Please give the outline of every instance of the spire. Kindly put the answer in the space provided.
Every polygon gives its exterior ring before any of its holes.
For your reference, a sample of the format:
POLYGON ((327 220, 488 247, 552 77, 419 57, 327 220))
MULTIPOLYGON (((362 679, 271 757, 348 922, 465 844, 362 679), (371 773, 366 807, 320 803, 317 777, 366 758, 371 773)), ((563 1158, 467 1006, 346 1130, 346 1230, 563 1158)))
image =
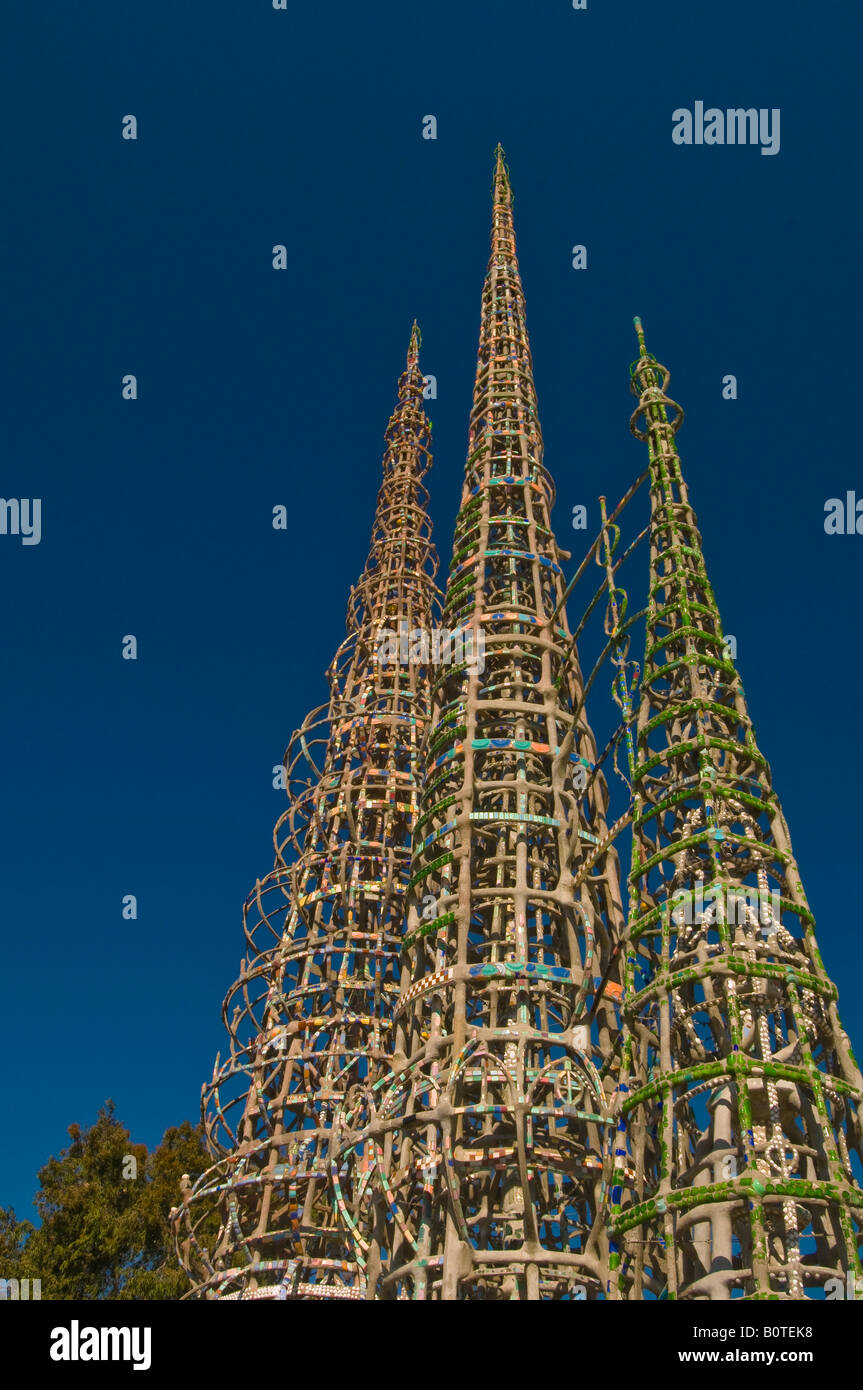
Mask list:
MULTIPOLYGON (((512 191, 501 145, 497 145, 494 171, 491 248, 483 289, 479 347, 469 431, 467 468, 479 459, 483 441, 492 438, 502 423, 524 436, 523 458, 531 465, 538 480, 541 465, 542 439, 538 421, 532 359, 527 331, 525 298, 518 266, 512 208, 512 191)), ((551 504, 555 496, 549 475, 542 474, 551 504)), ((472 475, 478 478, 483 470, 479 466, 472 475)))
POLYGON ((500 147, 496 153, 491 254, 483 292, 479 348, 465 478, 444 609, 450 649, 435 678, 433 718, 413 851, 393 1075, 382 1079, 345 1116, 337 1163, 355 1171, 371 1162, 369 1213, 355 1244, 380 1297, 421 1299, 536 1299, 599 1296, 606 1279, 604 1243, 596 1223, 607 1109, 596 1065, 608 1048, 608 1018, 599 1006, 593 1019, 594 979, 602 975, 622 925, 615 856, 596 849, 605 833, 606 790, 581 702, 582 680, 564 615, 553 617, 563 597, 562 557, 549 523, 553 486, 543 464, 522 286, 517 266, 508 177, 500 147))
POLYGON ((651 556, 645 663, 638 717, 620 1104, 621 1123, 611 1207, 617 1294, 637 1300, 651 1296, 694 1299, 821 1297, 827 1281, 857 1270, 863 1197, 851 1166, 862 1158, 857 1108, 863 1084, 837 1013, 835 987, 826 975, 784 816, 756 736, 711 585, 675 442, 683 412, 667 395, 669 373, 646 348, 642 324, 635 320, 640 356, 630 369, 637 402, 631 431, 648 444, 651 497, 651 556))
MULTIPOLYGON (((435 558, 423 478, 430 464, 429 426, 422 408, 422 379, 418 364, 419 330, 414 322, 397 405, 387 428, 383 472, 368 562, 350 597, 346 638, 329 666, 330 704, 309 714, 285 753, 289 807, 275 827, 276 867, 256 885, 243 910, 248 953, 222 1011, 229 1031, 229 1054, 204 1090, 202 1107, 210 1149, 219 1159, 186 1194, 175 1220, 178 1250, 199 1298, 363 1298, 366 1274, 348 1239, 352 1217, 329 1161, 333 1120, 345 1095, 384 1071, 391 1052, 403 905, 418 798, 417 761, 430 707, 430 664, 402 648, 402 633, 429 632, 435 601, 435 558)), ((315 585, 298 597, 311 622, 315 620, 315 585)))
POLYGON ((493 183, 493 233, 496 227, 497 213, 503 209, 511 214, 513 198, 509 174, 502 145, 498 143, 495 152, 495 167, 493 183))
POLYGON ((419 350, 421 343, 421 336, 416 319, 414 319, 410 339, 407 356, 407 366, 409 373, 413 369, 417 367, 419 350))

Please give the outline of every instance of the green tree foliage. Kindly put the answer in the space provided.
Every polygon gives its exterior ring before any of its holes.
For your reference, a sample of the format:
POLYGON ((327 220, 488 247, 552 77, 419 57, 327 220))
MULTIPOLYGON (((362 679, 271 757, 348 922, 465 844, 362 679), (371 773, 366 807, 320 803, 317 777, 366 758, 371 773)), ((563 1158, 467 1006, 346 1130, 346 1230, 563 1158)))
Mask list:
POLYGON ((113 1102, 108 1101, 89 1130, 75 1124, 69 1126, 70 1145, 41 1169, 35 1202, 42 1224, 36 1229, 27 1221, 18 1221, 13 1210, 0 1208, 0 1277, 41 1278, 41 1299, 171 1300, 181 1297, 190 1286, 178 1267, 168 1217, 170 1207, 180 1205, 180 1177, 187 1173, 193 1181, 210 1163, 201 1130, 186 1123, 167 1130, 159 1146, 150 1154, 145 1145, 132 1143, 129 1132, 115 1117, 113 1102))
POLYGON ((18 1275, 21 1258, 28 1238, 35 1229, 29 1221, 18 1221, 12 1208, 0 1208, 0 1277, 14 1277, 18 1275))

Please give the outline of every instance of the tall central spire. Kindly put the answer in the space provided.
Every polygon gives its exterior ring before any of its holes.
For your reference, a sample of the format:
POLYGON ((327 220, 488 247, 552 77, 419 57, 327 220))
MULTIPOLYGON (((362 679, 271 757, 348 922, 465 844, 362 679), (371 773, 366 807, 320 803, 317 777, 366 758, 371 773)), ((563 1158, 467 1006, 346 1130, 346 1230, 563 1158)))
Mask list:
POLYGON ((598 1064, 609 1048, 608 1021, 594 1001, 594 977, 602 975, 621 922, 616 856, 604 850, 606 790, 581 702, 582 680, 563 612, 562 556, 549 523, 554 488, 543 463, 524 298, 516 257, 510 181, 500 146, 495 161, 491 255, 485 280, 467 463, 444 612, 452 637, 470 638, 436 676, 420 816, 416 824, 393 1077, 378 1082, 355 1112, 345 1112, 341 1160, 377 1194, 356 1231, 358 1257, 368 1261, 369 1284, 382 1298, 515 1300, 599 1296, 607 1277, 605 1245, 598 1218, 604 1137, 610 1121, 598 1064))
MULTIPOLYGON (((497 455, 528 466, 525 476, 531 477, 533 469, 541 467, 543 444, 538 418, 532 359, 527 329, 525 298, 518 266, 512 208, 512 189, 502 147, 498 144, 494 171, 491 252, 483 289, 479 347, 469 431, 468 470, 476 462, 475 476, 482 476, 481 454, 476 451, 485 438, 500 437, 501 424, 505 424, 511 436, 524 435, 524 449, 497 449, 497 455)), ((553 502, 553 486, 549 477, 545 475, 549 507, 553 502)))

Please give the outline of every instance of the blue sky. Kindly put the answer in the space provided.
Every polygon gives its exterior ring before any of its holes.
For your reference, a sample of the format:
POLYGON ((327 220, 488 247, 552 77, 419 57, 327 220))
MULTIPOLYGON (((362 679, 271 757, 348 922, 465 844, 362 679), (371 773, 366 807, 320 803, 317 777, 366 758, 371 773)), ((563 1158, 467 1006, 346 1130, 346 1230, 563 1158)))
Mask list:
POLYGON ((423 329, 422 369, 437 376, 431 506, 445 570, 462 476, 488 238, 493 146, 507 151, 548 469, 558 482, 558 538, 581 558, 571 507, 587 504, 592 536, 600 491, 614 503, 646 461, 628 429, 635 312, 688 415, 678 441, 726 631, 738 637, 738 661, 762 750, 771 762, 845 1025, 861 1046, 860 943, 854 911, 863 753, 854 733, 863 663, 857 629, 863 537, 824 535, 824 501, 863 485, 856 428, 859 261, 853 212, 857 91, 846 5, 785 5, 781 19, 736 0, 719 7, 557 0, 303 5, 276 12, 268 0, 177 7, 153 0, 146 6, 18 6, 3 61, 6 218, 2 496, 42 498, 41 544, 0 535, 4 662, 1 902, 5 957, 1 1201, 28 1216, 38 1168, 110 1095, 136 1140, 154 1144, 168 1125, 197 1117, 200 1087, 224 1041, 219 1006, 242 956, 241 902, 272 863, 271 828, 284 804, 271 779, 292 730, 326 694, 323 672, 343 634, 345 599, 367 553, 384 435, 414 315, 423 329), (695 104, 781 109, 781 150, 674 145, 672 111, 695 104), (122 637, 137 635, 139 660, 121 660, 122 637), (120 398, 125 373, 138 376, 138 401, 120 398), (274 244, 288 246, 289 270, 271 269, 274 244), (138 117, 138 141, 121 139, 122 116, 138 117), (138 921, 122 919, 123 895, 138 897, 138 921), (738 376, 738 400, 721 399, 725 374, 738 376), (587 246, 587 270, 572 270, 572 245, 587 246), (276 504, 289 506, 288 530, 270 526, 276 504), (438 117, 438 140, 421 139, 424 115, 438 117))

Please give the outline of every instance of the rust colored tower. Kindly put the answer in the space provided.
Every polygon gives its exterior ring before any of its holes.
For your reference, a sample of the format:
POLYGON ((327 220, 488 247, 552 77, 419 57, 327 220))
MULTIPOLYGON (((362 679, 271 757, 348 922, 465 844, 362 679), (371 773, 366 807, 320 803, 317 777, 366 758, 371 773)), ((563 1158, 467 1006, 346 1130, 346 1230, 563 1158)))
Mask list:
POLYGON ((331 1176, 330 1142, 333 1117, 342 1098, 376 1078, 389 1064, 412 830, 416 821, 418 754, 430 711, 430 669, 420 642, 407 646, 412 633, 428 633, 436 601, 434 553, 423 477, 430 465, 429 426, 423 411, 423 379, 418 366, 419 333, 414 323, 396 410, 390 421, 369 560, 349 600, 347 634, 329 670, 330 704, 311 713, 291 741, 285 758, 289 807, 275 827, 276 867, 256 885, 243 910, 248 952, 222 1010, 231 1047, 201 1097, 209 1144, 217 1161, 184 1196, 183 1207, 174 1214, 179 1255, 192 1280, 194 1298, 363 1298, 366 1280, 348 1242, 331 1176))
POLYGON ((851 1165, 861 1159, 861 1077, 837 1013, 837 992, 823 967, 787 826, 749 717, 743 688, 727 649, 674 439, 683 414, 667 395, 668 373, 648 351, 637 319, 640 356, 630 371, 638 406, 631 421, 634 434, 648 443, 651 493, 651 550, 646 653, 638 725, 620 1130, 610 1218, 615 1243, 612 1294, 633 1299, 797 1299, 842 1293, 848 1272, 859 1273, 863 1196, 851 1165))
POLYGON ((593 1298, 606 1288, 607 1252, 601 1221, 600 1174, 610 1114, 598 1066, 610 1051, 614 1021, 594 991, 622 925, 616 855, 603 846, 607 792, 582 704, 582 681, 562 606, 561 553, 549 524, 555 489, 545 466, 515 243, 509 175, 498 147, 494 177, 491 255, 486 275, 467 464, 443 615, 453 632, 470 633, 472 659, 443 665, 435 677, 433 722, 414 843, 394 1074, 375 1083, 361 1104, 343 1110, 340 1160, 348 1208, 356 1214, 356 1259, 367 1262, 369 1296, 409 1299, 512 1299, 593 1298))

